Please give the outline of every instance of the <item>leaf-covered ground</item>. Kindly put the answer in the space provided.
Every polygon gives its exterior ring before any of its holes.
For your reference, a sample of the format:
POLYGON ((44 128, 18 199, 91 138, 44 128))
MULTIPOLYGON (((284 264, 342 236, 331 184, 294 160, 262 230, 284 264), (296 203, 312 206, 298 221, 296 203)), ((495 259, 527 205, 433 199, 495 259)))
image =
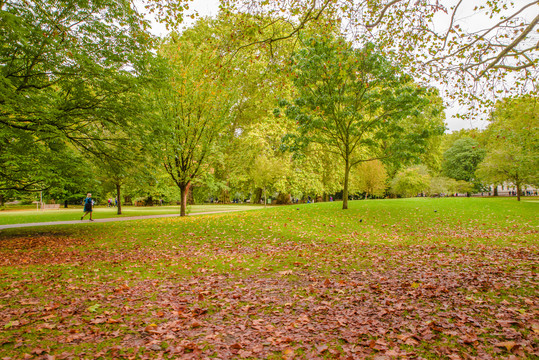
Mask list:
POLYGON ((183 219, 162 219, 125 223, 91 224, 87 226, 12 230, 0 233, 0 359, 147 359, 205 358, 334 359, 535 359, 539 357, 538 237, 537 202, 518 203, 512 199, 411 199, 353 202, 350 211, 339 211, 339 202, 278 208, 257 211, 183 219))

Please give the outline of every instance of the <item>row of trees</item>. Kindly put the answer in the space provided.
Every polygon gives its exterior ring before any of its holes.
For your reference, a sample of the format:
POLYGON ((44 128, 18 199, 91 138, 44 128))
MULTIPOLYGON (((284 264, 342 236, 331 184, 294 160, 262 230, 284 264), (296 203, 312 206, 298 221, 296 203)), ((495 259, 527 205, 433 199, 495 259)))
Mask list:
MULTIPOLYGON (((54 199, 79 198, 88 190, 100 189, 102 196, 113 191, 120 201, 123 188, 130 197, 180 199, 182 216, 190 193, 196 200, 216 196, 223 201, 252 195, 255 201, 270 193, 324 195, 343 191, 343 208, 346 208, 350 190, 377 194, 384 172, 392 179, 399 170, 411 164, 423 164, 433 171, 439 171, 443 125, 443 105, 436 89, 419 85, 409 74, 406 61, 398 61, 373 38, 354 44, 342 37, 342 25, 329 10, 330 2, 316 3, 299 23, 271 13, 239 11, 230 3, 216 19, 202 19, 181 34, 173 32, 164 40, 151 38, 143 17, 128 1, 72 2, 0 2, 2 28, 0 106, 0 194, 4 200, 27 192, 44 190, 47 196, 54 199)), ((181 1, 168 11, 157 1, 150 1, 147 8, 166 17, 185 8, 181 1)), ((536 149, 536 137, 531 136, 526 149, 536 149)))
POLYGON ((421 193, 451 193, 490 192, 493 185, 509 184, 515 187, 518 201, 524 185, 539 186, 539 137, 537 132, 539 128, 539 102, 536 97, 523 96, 516 98, 508 98, 498 102, 490 117, 490 123, 484 131, 466 130, 445 136, 441 145, 443 150, 443 162, 438 170, 419 167, 409 168, 397 174, 392 184, 395 191, 400 194, 407 195, 421 193))

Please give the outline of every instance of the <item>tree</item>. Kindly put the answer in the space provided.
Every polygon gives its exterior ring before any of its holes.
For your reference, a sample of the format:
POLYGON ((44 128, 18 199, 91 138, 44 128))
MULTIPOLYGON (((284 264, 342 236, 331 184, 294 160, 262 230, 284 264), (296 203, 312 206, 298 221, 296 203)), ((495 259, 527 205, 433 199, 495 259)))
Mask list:
POLYGON ((517 189, 517 198, 519 202, 522 185, 527 184, 539 185, 539 136, 537 132, 539 125, 539 103, 537 97, 525 96, 518 98, 508 98, 498 103, 495 110, 492 114, 491 121, 485 132, 487 143, 486 149, 487 153, 477 170, 478 176, 485 181, 497 184, 508 181, 513 183, 517 189))
POLYGON ((350 188, 352 193, 356 192, 359 193, 365 193, 365 200, 370 196, 381 196, 384 194, 386 187, 387 174, 383 163, 379 160, 372 160, 374 161, 364 162, 358 165, 353 171, 351 177, 351 184, 350 188))
POLYGON ((126 112, 132 111, 133 102, 129 97, 137 80, 135 71, 147 50, 150 38, 143 28, 144 22, 128 1, 34 1, 0 1, 0 117, 0 157, 19 161, 3 168, 0 174, 0 189, 11 189, 24 191, 48 188, 55 181, 65 176, 57 166, 58 148, 63 146, 65 153, 76 150, 102 155, 110 141, 106 134, 114 133, 115 129, 123 125, 126 112))
POLYGON ((289 148, 294 151, 299 151, 310 143, 323 144, 327 150, 340 156, 344 165, 343 209, 348 209, 349 174, 352 168, 359 163, 379 159, 408 159, 423 150, 430 135, 443 131, 435 124, 415 121, 414 117, 420 114, 421 110, 428 102, 427 98, 428 90, 413 83, 411 78, 392 65, 370 44, 362 49, 355 49, 346 40, 333 38, 330 34, 312 37, 304 40, 305 47, 295 53, 292 66, 292 79, 296 88, 297 96, 293 103, 282 101, 280 106, 286 106, 286 116, 297 122, 297 133, 288 135, 289 148))
POLYGON ((166 170, 181 191, 181 206, 180 215, 185 217, 188 190, 194 180, 210 170, 210 156, 215 152, 226 126, 230 123, 235 91, 226 80, 233 79, 232 68, 224 66, 219 49, 211 39, 211 30, 207 22, 199 21, 195 27, 186 31, 180 36, 173 34, 167 39, 160 49, 160 55, 167 61, 170 68, 164 83, 155 89, 155 131, 151 133, 149 141, 153 141, 156 157, 161 160, 166 170))
POLYGON ((287 172, 287 168, 283 166, 282 160, 276 157, 268 157, 264 155, 261 155, 257 157, 251 176, 255 185, 263 189, 264 201, 264 207, 267 203, 267 189, 275 186, 279 179, 285 178, 287 172))
POLYGON ((485 149, 480 147, 478 142, 472 138, 464 137, 455 142, 444 154, 443 171, 446 176, 458 180, 463 180, 474 184, 477 191, 481 185, 475 173, 478 166, 485 156, 485 149))
POLYGON ((531 92, 537 94, 537 80, 539 76, 537 38, 536 28, 539 22, 539 4, 534 0, 515 2, 508 0, 476 1, 404 0, 364 1, 328 0, 222 0, 223 7, 231 12, 240 12, 273 17, 275 21, 292 24, 288 34, 273 36, 262 33, 256 40, 248 39, 242 46, 266 45, 271 46, 280 40, 295 37, 302 32, 309 23, 318 21, 322 17, 341 22, 346 37, 361 45, 370 42, 377 43, 385 54, 405 65, 407 70, 414 74, 445 83, 450 93, 456 95, 461 102, 470 105, 471 111, 478 102, 489 107, 492 103, 492 95, 502 95, 531 92))
POLYGON ((431 177, 428 191, 429 195, 439 195, 452 193, 456 193, 456 187, 457 181, 451 178, 438 176, 438 177, 431 177))
POLYGON ((406 197, 416 196, 417 194, 422 193, 428 190, 430 183, 430 176, 425 166, 415 166, 399 171, 391 182, 391 192, 406 197))

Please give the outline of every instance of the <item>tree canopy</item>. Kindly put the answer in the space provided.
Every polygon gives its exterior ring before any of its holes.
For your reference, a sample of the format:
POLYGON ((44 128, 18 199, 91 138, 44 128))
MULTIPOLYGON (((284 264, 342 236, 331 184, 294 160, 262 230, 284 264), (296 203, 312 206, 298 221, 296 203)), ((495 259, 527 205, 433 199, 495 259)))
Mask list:
POLYGON ((477 171, 479 176, 484 180, 496 184, 507 182, 513 183, 517 188, 517 197, 519 201, 522 185, 539 185, 539 137, 537 133, 539 126, 539 105, 537 97, 525 96, 518 98, 509 98, 499 102, 492 114, 491 121, 485 133, 486 139, 486 156, 480 164, 477 171))
POLYGON ((30 190, 43 188, 51 185, 50 179, 66 176, 57 165, 58 157, 73 156, 67 153, 77 150, 101 156, 112 156, 105 148, 112 144, 111 135, 124 124, 127 117, 136 112, 137 102, 130 97, 136 87, 137 71, 146 55, 151 38, 143 28, 140 15, 133 10, 129 1, 57 1, 53 3, 46 1, 1 1, 0 9, 0 108, 0 157, 9 158, 24 157, 25 161, 13 162, 0 173, 0 189, 30 190), (41 160, 31 162, 31 158, 41 160))
POLYGON ((443 131, 436 123, 414 121, 428 103, 427 95, 429 90, 414 83, 412 79, 384 58, 374 45, 370 44, 361 49, 355 49, 345 39, 322 35, 303 39, 304 47, 295 53, 292 64, 292 80, 296 88, 297 96, 292 104, 284 100, 280 104, 286 107, 286 116, 297 122, 297 133, 288 134, 289 148, 295 152, 313 143, 325 145, 327 151, 335 153, 342 159, 344 166, 343 209, 348 208, 348 190, 350 169, 360 163, 377 159, 406 160, 414 156, 424 148, 428 137, 443 131))
POLYGON ((232 13, 239 12, 272 17, 275 22, 285 22, 293 25, 288 34, 275 36, 264 34, 244 45, 270 45, 283 39, 297 36, 310 24, 324 17, 340 24, 342 32, 360 46, 370 42, 376 43, 388 57, 400 63, 417 76, 443 83, 451 96, 477 112, 477 105, 484 105, 483 110, 488 111, 495 98, 524 93, 537 94, 538 65, 537 28, 539 21, 539 4, 534 0, 516 2, 509 0, 475 1, 405 0, 365 1, 354 2, 341 0, 273 0, 222 0, 223 8, 232 13))

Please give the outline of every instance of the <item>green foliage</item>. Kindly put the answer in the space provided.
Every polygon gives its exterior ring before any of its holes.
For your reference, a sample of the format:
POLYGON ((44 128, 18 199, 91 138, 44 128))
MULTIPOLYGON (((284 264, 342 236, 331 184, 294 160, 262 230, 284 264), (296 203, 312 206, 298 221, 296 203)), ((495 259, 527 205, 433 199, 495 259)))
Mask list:
POLYGON ((462 193, 471 193, 474 189, 474 184, 467 182, 463 180, 456 180, 452 178, 444 177, 440 176, 430 178, 429 187, 427 193, 430 195, 436 195, 462 193))
POLYGON ((495 184, 510 182, 516 185, 519 190, 523 184, 539 185, 539 107, 538 98, 526 96, 513 99, 509 98, 498 103, 492 115, 491 122, 485 132, 487 154, 477 171, 479 177, 484 180, 495 184))
POLYGON ((391 192, 404 197, 411 197, 427 191, 429 189, 430 181, 430 176, 425 166, 418 166, 407 168, 398 172, 391 182, 391 192))
POLYGON ((12 1, 2 2, 0 14, 0 58, 0 136, 0 157, 14 160, 0 172, 0 189, 14 189, 23 191, 54 186, 55 181, 69 176, 58 159, 76 157, 72 151, 77 150, 102 155, 114 130, 125 124, 126 115, 134 111, 131 95, 136 83, 135 72, 127 69, 137 69, 146 51, 150 38, 142 29, 140 16, 131 8, 131 2, 121 0, 92 2, 82 1, 12 1))
MULTIPOLYGON (((333 24, 345 38, 354 40, 357 44, 374 43, 393 61, 403 64, 407 72, 427 82, 432 81, 445 84, 446 94, 449 98, 467 106, 471 114, 489 111, 495 97, 529 93, 537 96, 539 73, 536 41, 536 29, 538 21, 536 1, 524 1, 494 0, 473 2, 467 1, 444 2, 437 0, 405 1, 381 1, 291 0, 221 0, 222 7, 233 13, 242 11, 263 16, 271 16, 277 21, 291 23, 292 29, 284 36, 261 36, 251 41, 251 45, 273 46, 279 39, 295 37, 304 32, 309 24, 319 22, 324 19, 333 24)), ((459 113, 462 118, 471 115, 459 113)))
POLYGON ((382 162, 378 160, 371 161, 362 163, 352 170, 350 188, 352 194, 357 193, 365 193, 365 199, 369 196, 382 196, 386 189, 387 172, 382 162))
POLYGON ((286 184, 285 182, 288 169, 281 159, 277 157, 270 158, 261 154, 256 159, 255 165, 252 169, 251 177, 253 180, 255 186, 263 189, 264 193, 264 198, 266 199, 268 190, 273 190, 278 192, 282 192, 286 191, 286 184))
POLYGON ((155 109, 151 131, 147 136, 155 157, 163 164, 166 171, 181 191, 182 215, 185 215, 186 196, 190 185, 203 174, 210 170, 211 158, 218 152, 224 138, 223 133, 232 119, 232 107, 237 98, 237 92, 234 86, 234 76, 237 69, 223 62, 218 43, 211 40, 213 31, 208 22, 200 20, 195 27, 186 31, 180 36, 173 34, 161 45, 160 54, 169 66, 163 82, 154 87, 152 95, 155 109))
POLYGON ((485 149, 480 147, 478 141, 468 137, 463 137, 454 142, 452 146, 444 153, 443 172, 447 176, 457 180, 462 180, 474 183, 476 189, 479 189, 480 183, 475 174, 476 169, 485 156, 486 152, 485 149))
POLYGON ((410 76, 404 74, 383 57, 373 44, 367 44, 363 49, 356 49, 343 39, 337 39, 329 35, 320 35, 303 39, 304 47, 295 53, 292 68, 292 80, 296 88, 297 96, 292 104, 282 100, 280 105, 286 107, 286 116, 297 123, 297 132, 286 136, 288 149, 295 151, 303 151, 312 143, 323 145, 326 150, 341 157, 344 167, 344 199, 343 208, 347 209, 348 193, 348 180, 350 169, 361 162, 377 159, 383 159, 387 162, 408 161, 425 149, 429 136, 443 133, 443 126, 427 117, 417 120, 428 103, 429 90, 414 84, 410 76))

